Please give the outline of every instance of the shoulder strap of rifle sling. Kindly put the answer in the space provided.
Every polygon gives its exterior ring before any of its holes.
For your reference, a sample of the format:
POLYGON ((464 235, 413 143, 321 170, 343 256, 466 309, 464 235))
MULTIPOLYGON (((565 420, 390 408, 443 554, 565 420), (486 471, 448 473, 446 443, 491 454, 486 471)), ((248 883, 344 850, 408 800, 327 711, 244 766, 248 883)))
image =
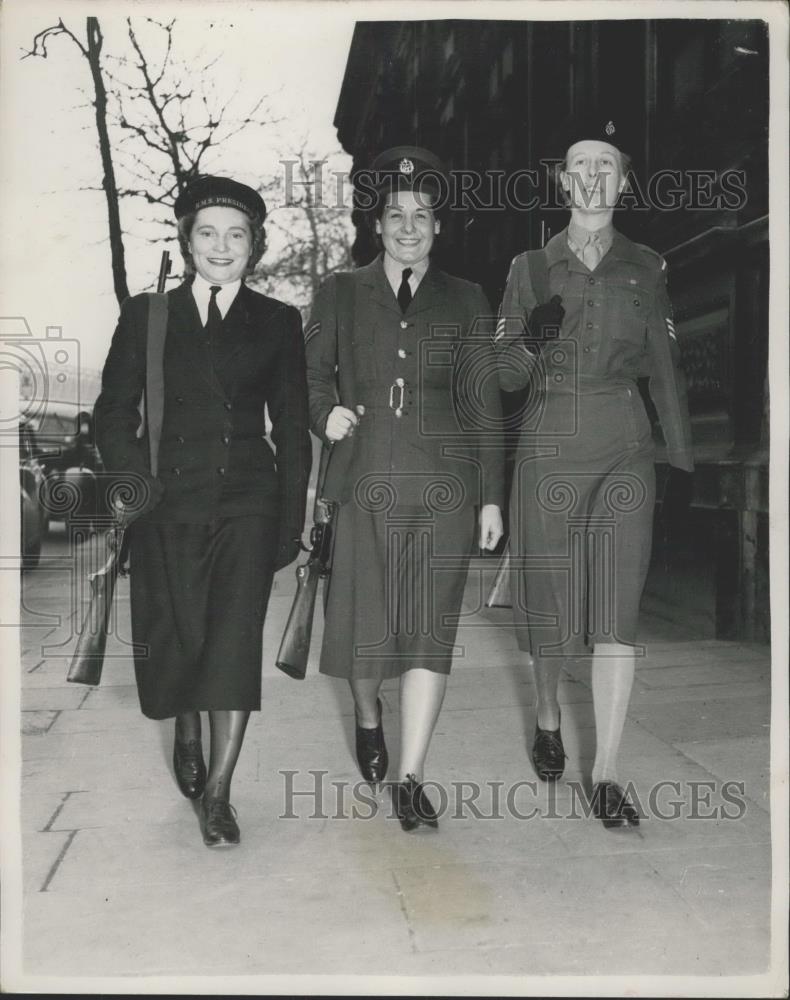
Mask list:
MULTIPOLYGON (((336 326, 335 335, 336 345, 339 341, 339 336, 342 325, 353 324, 354 299, 355 283, 350 273, 338 272, 335 276, 335 322, 336 326)), ((316 492, 316 500, 321 498, 329 464, 332 454, 332 449, 324 444, 321 454, 316 492)), ((335 361, 336 365, 338 360, 336 353, 335 361)))
POLYGON ((151 474, 155 477, 158 471, 158 454, 163 420, 164 404, 164 367, 163 363, 168 313, 168 304, 167 295, 163 293, 150 293, 146 348, 146 408, 151 474))
POLYGON ((541 305, 547 303, 550 298, 550 289, 547 257, 544 248, 527 252, 531 285, 536 296, 537 304, 541 305))

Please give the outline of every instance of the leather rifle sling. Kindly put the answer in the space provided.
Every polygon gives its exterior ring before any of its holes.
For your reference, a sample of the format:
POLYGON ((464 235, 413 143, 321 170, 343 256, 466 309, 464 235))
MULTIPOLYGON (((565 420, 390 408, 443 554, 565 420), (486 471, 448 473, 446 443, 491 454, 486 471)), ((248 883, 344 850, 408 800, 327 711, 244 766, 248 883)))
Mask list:
POLYGON ((550 299, 550 289, 547 257, 544 249, 528 251, 529 275, 538 306, 547 303, 550 299))
MULTIPOLYGON (((353 329, 355 301, 355 285, 352 275, 340 271, 336 276, 335 343, 337 344, 341 327, 349 323, 353 329)), ((321 500, 329 466, 333 453, 333 449, 324 443, 321 453, 316 488, 316 501, 321 500)), ((337 346, 334 363, 338 364, 337 346)))
POLYGON ((149 308, 146 347, 146 370, 145 403, 151 475, 156 478, 158 470, 158 458, 164 411, 164 349, 167 329, 168 305, 167 295, 163 293, 150 293, 149 298, 149 308))
MULTIPOLYGON (((495 578, 486 602, 486 607, 512 607, 510 580, 511 561, 510 556, 510 544, 509 539, 501 557, 495 578)), ((543 248, 527 252, 530 282, 538 305, 546 304, 550 298, 550 289, 547 257, 543 248)))

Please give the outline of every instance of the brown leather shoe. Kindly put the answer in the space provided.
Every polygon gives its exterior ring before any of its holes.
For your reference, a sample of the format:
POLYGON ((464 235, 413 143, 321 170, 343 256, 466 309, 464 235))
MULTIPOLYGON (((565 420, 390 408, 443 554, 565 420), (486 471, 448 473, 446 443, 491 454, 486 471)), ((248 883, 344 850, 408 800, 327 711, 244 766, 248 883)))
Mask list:
POLYGON ((219 847, 234 846, 240 844, 240 832, 236 819, 236 811, 227 800, 216 798, 208 798, 204 796, 200 804, 200 824, 204 842, 208 847, 219 847))
POLYGON ((182 794, 189 799, 197 799, 202 795, 205 787, 207 773, 203 756, 201 740, 191 740, 182 742, 175 738, 173 752, 173 766, 178 786, 182 794))

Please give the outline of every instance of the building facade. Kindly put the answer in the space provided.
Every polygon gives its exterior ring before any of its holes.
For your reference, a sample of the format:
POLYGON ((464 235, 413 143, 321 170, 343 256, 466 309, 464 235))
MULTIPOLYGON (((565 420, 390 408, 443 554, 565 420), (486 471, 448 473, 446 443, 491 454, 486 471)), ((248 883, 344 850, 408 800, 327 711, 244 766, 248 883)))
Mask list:
MULTIPOLYGON (((442 232, 444 267, 482 283, 496 309, 513 255, 539 246, 568 222, 550 180, 551 164, 563 155, 556 138, 570 114, 595 110, 616 122, 627 122, 634 175, 615 224, 630 237, 661 252, 668 262, 670 291, 689 389, 696 459, 691 506, 679 523, 669 524, 659 511, 648 596, 662 613, 676 613, 708 636, 767 640, 769 632, 767 509, 768 477, 768 31, 761 21, 708 19, 550 22, 450 20, 357 23, 335 117, 340 144, 353 159, 353 172, 368 168, 377 151, 408 142, 429 147, 452 169, 482 180, 449 217, 442 232)), ((355 212, 355 258, 362 264, 376 252, 360 212, 355 212)))

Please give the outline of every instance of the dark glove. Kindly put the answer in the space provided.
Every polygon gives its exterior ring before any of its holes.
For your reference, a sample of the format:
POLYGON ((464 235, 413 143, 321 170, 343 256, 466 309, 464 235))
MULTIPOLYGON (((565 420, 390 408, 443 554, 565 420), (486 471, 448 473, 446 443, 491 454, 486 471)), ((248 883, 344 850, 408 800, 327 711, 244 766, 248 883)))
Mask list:
POLYGON ((275 561, 275 572, 287 566, 297 558, 302 548, 298 529, 292 528, 283 528, 280 533, 277 551, 275 561))
POLYGON ((535 307, 529 317, 528 322, 529 337, 541 343, 552 340, 556 340, 559 336, 559 332, 565 312, 560 295, 554 295, 549 302, 535 307))
POLYGON ((112 511, 116 521, 120 527, 127 528, 135 521, 158 505, 165 493, 164 487, 158 479, 148 476, 142 480, 136 473, 133 478, 127 477, 120 477, 113 490, 113 502, 112 511))

